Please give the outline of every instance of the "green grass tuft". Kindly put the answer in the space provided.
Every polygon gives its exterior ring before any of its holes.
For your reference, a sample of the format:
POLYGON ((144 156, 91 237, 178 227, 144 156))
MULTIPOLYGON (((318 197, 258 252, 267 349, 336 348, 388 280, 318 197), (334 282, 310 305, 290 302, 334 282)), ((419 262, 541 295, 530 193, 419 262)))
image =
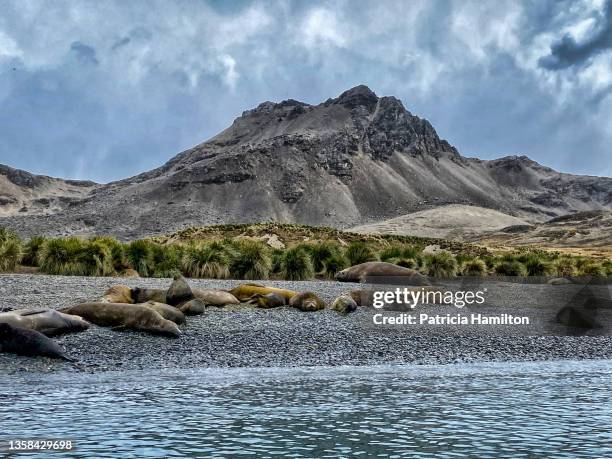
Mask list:
POLYGON ((426 256, 424 268, 426 275, 434 277, 452 277, 456 276, 457 270, 457 261, 452 253, 443 250, 435 254, 426 256))
POLYGON ((13 271, 22 258, 22 244, 18 235, 14 232, 0 226, 0 271, 13 271))
POLYGON ((125 246, 125 255, 129 266, 138 272, 140 276, 147 277, 153 273, 154 269, 154 262, 153 258, 154 254, 154 248, 155 244, 147 240, 136 240, 131 242, 125 246))
POLYGON ((527 276, 527 271, 524 265, 520 262, 516 260, 511 261, 501 261, 495 265, 494 270, 497 275, 506 276, 527 276))
POLYGON ((488 270, 487 265, 483 260, 477 258, 475 259, 467 260, 462 263, 460 271, 463 276, 480 277, 485 276, 488 270))
POLYGON ((303 280, 312 279, 314 276, 314 268, 309 254, 306 248, 302 246, 297 246, 285 251, 281 260, 281 275, 286 280, 303 280))
POLYGON ((262 242, 248 239, 239 239, 231 242, 229 249, 231 255, 230 270, 230 276, 240 279, 268 279, 272 265, 272 262, 268 247, 262 242))
POLYGON ((353 242, 346 248, 345 255, 348 261, 351 266, 371 261, 377 261, 376 255, 370 246, 363 242, 353 242))
POLYGON ((192 243, 185 248, 182 261, 183 270, 188 277, 223 279, 229 278, 230 274, 230 256, 225 245, 220 242, 212 242, 208 243, 192 243))

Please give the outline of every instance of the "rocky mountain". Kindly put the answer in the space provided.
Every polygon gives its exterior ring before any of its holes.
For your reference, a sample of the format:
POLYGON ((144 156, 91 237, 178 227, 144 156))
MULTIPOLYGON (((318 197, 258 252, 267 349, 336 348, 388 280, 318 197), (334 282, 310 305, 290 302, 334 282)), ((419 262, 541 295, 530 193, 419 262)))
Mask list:
POLYGON ((463 157, 449 142, 441 139, 428 121, 412 115, 396 97, 379 97, 365 86, 358 86, 315 106, 290 99, 279 103, 265 102, 254 109, 246 111, 227 129, 211 139, 176 156, 159 168, 127 179, 99 186, 92 184, 78 188, 78 198, 42 209, 33 203, 5 192, 5 199, 21 199, 20 204, 9 208, 3 203, 0 224, 14 228, 23 234, 111 234, 124 238, 165 233, 186 227, 211 224, 265 221, 293 222, 345 228, 391 218, 448 204, 469 204, 491 209, 532 222, 537 222, 579 211, 602 209, 612 210, 612 179, 558 173, 523 156, 515 156, 489 161, 463 157))

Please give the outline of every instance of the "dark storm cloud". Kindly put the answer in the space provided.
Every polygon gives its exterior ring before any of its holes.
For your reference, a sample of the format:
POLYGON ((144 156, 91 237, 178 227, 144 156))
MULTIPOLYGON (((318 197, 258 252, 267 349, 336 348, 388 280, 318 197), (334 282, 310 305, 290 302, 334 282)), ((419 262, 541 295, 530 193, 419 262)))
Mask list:
POLYGON ((577 42, 571 35, 565 34, 559 41, 552 44, 550 55, 543 57, 539 60, 539 64, 546 69, 554 70, 563 69, 576 65, 581 65, 594 55, 601 53, 612 48, 612 0, 608 0, 605 5, 603 13, 598 18, 598 28, 590 37, 581 42, 577 42))

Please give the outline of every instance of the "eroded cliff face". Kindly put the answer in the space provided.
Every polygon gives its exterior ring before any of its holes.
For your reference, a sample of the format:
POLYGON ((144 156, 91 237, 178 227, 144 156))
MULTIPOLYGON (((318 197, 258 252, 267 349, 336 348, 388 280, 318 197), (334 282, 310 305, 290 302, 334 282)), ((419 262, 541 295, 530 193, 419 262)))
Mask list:
POLYGON ((274 220, 340 227, 349 227, 449 203, 470 204, 491 208, 532 221, 539 221, 577 211, 612 208, 612 179, 561 174, 523 157, 508 157, 492 161, 464 158, 452 145, 440 138, 429 122, 413 115, 395 97, 378 97, 366 86, 358 86, 318 105, 309 105, 292 99, 278 103, 264 102, 254 109, 246 111, 228 128, 213 138, 176 156, 161 167, 140 175, 102 186, 90 186, 72 202, 56 209, 43 220, 36 212, 12 214, 0 222, 24 233, 111 234, 126 238, 163 233, 193 225, 274 220))

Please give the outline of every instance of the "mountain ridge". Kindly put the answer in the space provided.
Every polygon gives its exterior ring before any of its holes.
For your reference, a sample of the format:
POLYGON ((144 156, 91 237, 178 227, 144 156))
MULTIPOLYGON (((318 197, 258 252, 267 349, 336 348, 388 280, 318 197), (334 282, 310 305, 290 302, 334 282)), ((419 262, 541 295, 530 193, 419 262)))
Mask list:
POLYGON ((278 103, 264 102, 235 119, 229 127, 210 139, 178 154, 158 168, 103 185, 93 184, 82 187, 80 195, 67 181, 61 186, 79 197, 46 211, 24 202, 25 210, 0 213, 0 225, 11 227, 23 234, 110 234, 124 238, 161 234, 199 225, 267 221, 290 222, 346 228, 391 218, 447 204, 468 204, 492 209, 536 223, 573 212, 602 209, 612 211, 612 179, 559 173, 524 156, 508 156, 494 160, 463 157, 448 141, 441 139, 429 121, 409 113, 399 99, 392 96, 379 97, 366 86, 360 85, 315 106, 290 99, 278 103))

